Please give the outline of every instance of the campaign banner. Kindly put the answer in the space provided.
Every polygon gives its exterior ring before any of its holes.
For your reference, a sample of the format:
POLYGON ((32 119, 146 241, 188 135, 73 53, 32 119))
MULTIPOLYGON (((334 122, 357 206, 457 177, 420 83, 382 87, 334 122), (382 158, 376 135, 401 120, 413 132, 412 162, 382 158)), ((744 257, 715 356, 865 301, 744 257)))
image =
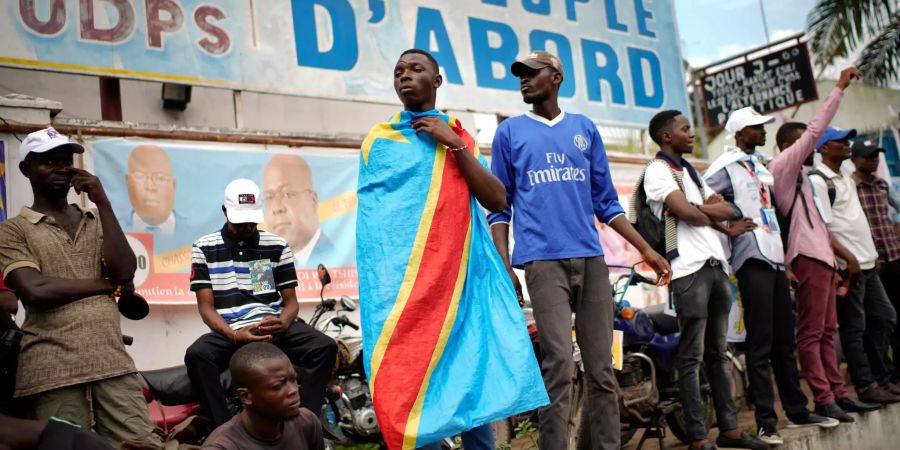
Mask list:
POLYGON ((444 79, 440 102, 442 108, 510 115, 524 111, 518 80, 509 72, 510 63, 536 50, 547 50, 559 55, 565 70, 560 93, 562 108, 583 113, 603 124, 645 128, 650 118, 661 109, 678 109, 690 115, 683 73, 683 64, 673 0, 460 0, 449 2, 418 0, 262 0, 18 0, 0 5, 0 65, 228 88, 250 91, 345 100, 398 104, 393 88, 393 68, 402 51, 415 47, 431 51, 441 68, 444 79))
POLYGON ((265 221, 260 227, 284 238, 293 249, 299 284, 297 294, 299 299, 318 299, 320 287, 315 268, 323 263, 329 270, 333 281, 328 290, 330 295, 358 295, 355 248, 356 206, 356 187, 358 172, 358 151, 313 148, 294 149, 235 144, 176 143, 133 139, 96 140, 90 144, 94 171, 100 179, 111 201, 119 222, 138 258, 138 271, 135 278, 136 289, 152 303, 195 303, 195 297, 189 288, 192 243, 203 236, 222 229, 226 222, 222 208, 226 184, 237 178, 251 179, 260 186, 264 204, 265 221))
POLYGON ((731 111, 750 106, 760 113, 764 114, 796 106, 816 100, 818 96, 815 80, 806 43, 802 42, 786 48, 776 49, 763 56, 748 60, 723 70, 702 75, 700 82, 702 89, 702 101, 705 123, 708 128, 717 129, 724 126, 731 111))

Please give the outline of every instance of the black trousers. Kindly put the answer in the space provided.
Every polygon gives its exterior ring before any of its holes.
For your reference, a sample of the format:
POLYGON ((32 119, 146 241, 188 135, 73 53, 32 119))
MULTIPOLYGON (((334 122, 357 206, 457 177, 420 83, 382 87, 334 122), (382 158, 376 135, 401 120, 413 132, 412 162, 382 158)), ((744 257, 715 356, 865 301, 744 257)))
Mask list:
POLYGON ((802 420, 808 415, 807 404, 808 400, 800 387, 796 350, 795 321, 788 284, 784 271, 775 269, 764 261, 749 259, 736 273, 744 311, 744 322, 747 333, 746 344, 747 369, 751 395, 755 408, 756 426, 775 431, 778 419, 774 407, 774 398, 770 362, 783 407, 790 420, 802 420))
MULTIPOLYGON (((900 322, 900 258, 883 264, 879 275, 883 285, 892 304, 898 315, 898 324, 900 322)), ((893 359, 893 369, 890 377, 892 382, 896 382, 900 381, 900 323, 894 328, 891 343, 893 359)))
MULTIPOLYGON (((303 322, 297 320, 287 330, 269 341, 280 348, 288 357, 294 366, 300 368, 300 393, 302 406, 319 415, 324 401, 325 389, 333 368, 337 352, 337 346, 334 340, 303 322)), ((188 348, 185 357, 185 362, 191 382, 196 394, 200 397, 202 405, 214 429, 232 418, 226 402, 226 393, 219 380, 220 373, 227 370, 230 358, 239 347, 229 339, 212 331, 202 336, 188 348)))

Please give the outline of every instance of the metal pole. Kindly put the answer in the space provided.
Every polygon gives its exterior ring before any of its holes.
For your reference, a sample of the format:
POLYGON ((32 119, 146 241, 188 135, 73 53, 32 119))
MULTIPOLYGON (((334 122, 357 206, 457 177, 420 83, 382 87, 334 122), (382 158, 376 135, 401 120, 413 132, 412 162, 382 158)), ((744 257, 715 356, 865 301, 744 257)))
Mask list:
POLYGON ((764 30, 767 43, 770 43, 770 38, 767 24, 765 11, 764 8, 763 0, 759 0, 759 5, 761 14, 762 22, 764 30))
POLYGON ((700 80, 699 71, 691 71, 691 83, 694 90, 693 94, 694 114, 697 125, 696 130, 699 135, 701 150, 701 155, 703 160, 708 160, 709 156, 708 147, 706 127, 704 123, 702 105, 701 106, 702 87, 699 80, 700 80))

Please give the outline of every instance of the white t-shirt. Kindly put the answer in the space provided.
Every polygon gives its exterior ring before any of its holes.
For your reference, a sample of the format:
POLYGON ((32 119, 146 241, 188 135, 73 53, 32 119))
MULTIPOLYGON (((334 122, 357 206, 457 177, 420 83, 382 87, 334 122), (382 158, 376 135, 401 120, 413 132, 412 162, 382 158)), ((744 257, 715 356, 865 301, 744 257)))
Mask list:
MULTIPOLYGON (((833 205, 830 204, 827 184, 819 175, 809 177, 813 187, 816 205, 829 230, 838 240, 845 247, 857 258, 861 269, 866 270, 875 268, 878 255, 867 218, 861 206, 855 184, 849 175, 843 173, 837 174, 824 164, 820 164, 815 167, 832 180, 835 186, 835 200, 833 205)), ((846 262, 842 259, 836 257, 839 267, 845 270, 846 262)))
MULTIPOLYGON (((719 238, 719 233, 708 226, 695 226, 678 220, 677 229, 678 248, 679 256, 670 262, 673 272, 673 280, 692 274, 702 268, 706 261, 713 258, 721 262, 726 272, 729 271, 725 251, 719 238)), ((679 190, 678 185, 665 162, 658 161, 649 165, 646 171, 644 181, 644 188, 649 206, 656 216, 662 218, 662 212, 665 199, 673 192, 679 190)), ((700 205, 704 201, 699 188, 685 169, 683 180, 685 195, 690 203, 700 205)), ((701 179, 707 198, 715 192, 701 179)))

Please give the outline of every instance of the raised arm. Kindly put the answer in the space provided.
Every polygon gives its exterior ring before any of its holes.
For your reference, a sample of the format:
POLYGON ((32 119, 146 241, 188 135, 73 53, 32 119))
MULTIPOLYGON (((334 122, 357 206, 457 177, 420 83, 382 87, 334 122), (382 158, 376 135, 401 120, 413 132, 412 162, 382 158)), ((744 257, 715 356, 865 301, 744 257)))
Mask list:
POLYGON ((103 234, 102 252, 104 264, 111 280, 118 285, 126 284, 132 280, 137 267, 136 257, 128 243, 112 209, 111 204, 98 178, 85 170, 73 169, 75 173, 71 184, 77 193, 86 193, 91 201, 97 205, 103 234))
POLYGON ((813 153, 816 143, 835 115, 840 105, 844 91, 850 84, 852 80, 860 77, 856 68, 850 67, 842 71, 840 78, 835 88, 818 109, 799 139, 775 157, 768 167, 775 179, 773 191, 777 205, 789 205, 794 197, 796 189, 796 182, 805 160, 813 153))

